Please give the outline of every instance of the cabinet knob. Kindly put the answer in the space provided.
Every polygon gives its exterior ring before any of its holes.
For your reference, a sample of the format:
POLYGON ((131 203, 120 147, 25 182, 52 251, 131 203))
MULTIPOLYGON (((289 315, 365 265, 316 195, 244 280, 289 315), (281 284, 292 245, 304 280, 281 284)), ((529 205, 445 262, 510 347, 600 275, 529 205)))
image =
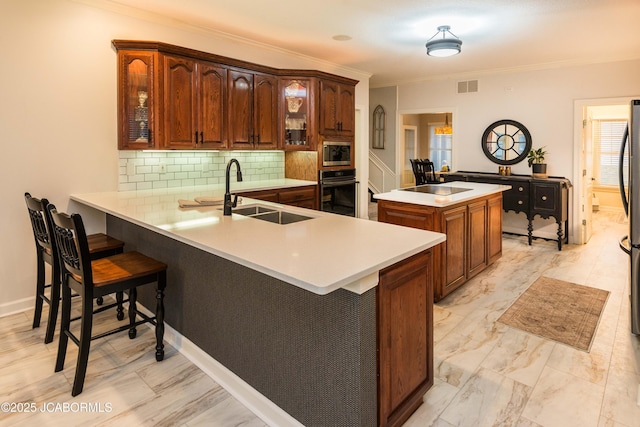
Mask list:
POLYGON ((542 196, 542 200, 545 201, 547 200, 547 196, 542 196))
POLYGON ((522 205, 523 203, 523 201, 522 200, 518 200, 518 205, 522 205))
POLYGON ((524 189, 521 185, 518 189, 518 191, 522 192, 524 189))

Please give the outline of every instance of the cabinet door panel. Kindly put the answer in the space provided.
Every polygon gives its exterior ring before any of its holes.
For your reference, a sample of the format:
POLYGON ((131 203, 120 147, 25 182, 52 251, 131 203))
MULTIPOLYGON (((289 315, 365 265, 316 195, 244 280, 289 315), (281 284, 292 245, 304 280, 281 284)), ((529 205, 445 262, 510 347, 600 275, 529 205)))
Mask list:
POLYGON ((315 150, 315 128, 318 121, 313 118, 316 111, 313 105, 317 90, 315 86, 315 80, 307 79, 290 79, 289 78, 281 80, 280 98, 281 106, 280 129, 280 139, 285 150, 315 150))
POLYGON ((487 266, 487 203, 485 199, 484 201, 468 204, 469 226, 469 243, 468 248, 469 252, 468 256, 469 262, 468 278, 475 276, 487 266))
POLYGON ((278 116, 277 112, 278 104, 278 82, 276 78, 272 76, 256 74, 254 77, 254 96, 255 100, 254 105, 254 143, 257 148, 277 148, 278 144, 278 124, 277 120, 278 116))
POLYGON ((532 183, 532 190, 533 195, 532 199, 534 212, 543 215, 551 213, 552 214, 558 211, 559 196, 558 192, 559 186, 557 185, 542 184, 538 183, 532 183))
POLYGON ((232 148, 253 148, 252 134, 253 126, 252 120, 253 98, 253 74, 234 70, 230 70, 229 75, 228 86, 229 120, 228 124, 230 144, 232 148))
POLYGON ((337 114, 338 102, 338 87, 337 83, 325 81, 320 81, 320 133, 325 134, 336 134, 338 131, 338 119, 337 114))
POLYGON ((119 149, 137 149, 154 148, 157 141, 156 135, 155 118, 153 107, 155 106, 154 69, 157 65, 157 53, 120 51, 118 55, 119 77, 118 94, 120 107, 118 117, 119 149))
POLYGON ((355 88, 343 86, 341 86, 339 96, 339 119, 340 127, 339 125, 340 134, 344 136, 352 136, 355 132, 355 88))
POLYGON ((499 195, 489 199, 487 203, 488 223, 487 237, 488 241, 487 248, 488 246, 487 252, 488 262, 491 263, 502 256, 502 220, 503 216, 502 201, 502 197, 499 195))
POLYGON ((200 121, 197 129, 200 135, 199 144, 199 148, 222 148, 226 147, 226 134, 225 111, 227 76, 227 70, 223 67, 205 63, 199 64, 199 83, 198 92, 200 121))
POLYGON ((195 60, 179 57, 165 56, 164 91, 164 146, 170 148, 192 148, 195 144, 196 120, 196 108, 195 99, 196 83, 195 60))
POLYGON ((442 213, 442 232, 447 235, 447 239, 443 246, 444 255, 442 261, 443 263, 442 268, 445 273, 445 277, 443 289, 443 297, 465 282, 466 278, 467 252, 466 248, 467 232, 467 206, 450 209, 442 213))
POLYGON ((379 363, 378 387, 379 425, 401 425, 422 402, 424 394, 433 384, 433 292, 431 279, 433 272, 432 257, 430 251, 425 251, 413 257, 380 271, 380 281, 377 294, 379 363))

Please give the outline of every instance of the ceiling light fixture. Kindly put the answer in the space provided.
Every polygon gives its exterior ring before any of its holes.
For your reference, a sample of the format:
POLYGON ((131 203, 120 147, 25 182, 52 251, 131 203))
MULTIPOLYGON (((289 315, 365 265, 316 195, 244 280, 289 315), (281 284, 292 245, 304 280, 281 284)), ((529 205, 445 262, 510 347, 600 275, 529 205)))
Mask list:
POLYGON ((462 41, 450 31, 450 25, 438 26, 438 32, 426 43, 427 53, 429 56, 444 57, 452 56, 460 53, 461 49, 462 41), (447 38, 447 33, 448 33, 454 38, 447 38), (440 34, 442 34, 442 38, 435 38, 440 34))

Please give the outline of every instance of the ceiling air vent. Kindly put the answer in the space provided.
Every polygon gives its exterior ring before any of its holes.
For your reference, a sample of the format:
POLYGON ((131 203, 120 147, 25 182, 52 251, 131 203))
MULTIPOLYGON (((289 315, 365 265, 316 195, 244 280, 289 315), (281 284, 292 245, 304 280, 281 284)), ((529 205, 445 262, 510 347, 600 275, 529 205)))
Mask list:
POLYGON ((459 93, 463 93, 478 92, 478 80, 470 80, 468 81, 459 81, 458 84, 458 88, 457 92, 459 93))

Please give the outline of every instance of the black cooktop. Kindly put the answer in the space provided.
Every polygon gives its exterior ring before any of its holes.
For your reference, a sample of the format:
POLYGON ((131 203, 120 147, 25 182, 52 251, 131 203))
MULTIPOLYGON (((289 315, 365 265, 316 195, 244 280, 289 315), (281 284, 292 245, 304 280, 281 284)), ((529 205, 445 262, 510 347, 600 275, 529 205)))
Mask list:
POLYGON ((450 195, 467 191, 471 191, 471 189, 465 188, 452 187, 447 185, 435 185, 428 184, 424 185, 401 189, 407 191, 426 193, 438 195, 450 195))

